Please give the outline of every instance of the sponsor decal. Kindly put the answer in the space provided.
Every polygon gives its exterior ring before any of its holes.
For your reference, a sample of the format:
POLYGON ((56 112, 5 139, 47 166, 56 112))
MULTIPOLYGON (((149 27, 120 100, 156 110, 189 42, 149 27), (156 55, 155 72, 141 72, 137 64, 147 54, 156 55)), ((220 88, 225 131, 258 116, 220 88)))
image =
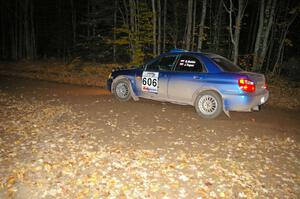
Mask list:
POLYGON ((192 60, 180 60, 180 61, 179 65, 185 67, 195 67, 196 61, 192 60))
POLYGON ((142 91, 146 92, 157 93, 158 93, 158 82, 159 72, 150 72, 144 71, 142 77, 142 91))

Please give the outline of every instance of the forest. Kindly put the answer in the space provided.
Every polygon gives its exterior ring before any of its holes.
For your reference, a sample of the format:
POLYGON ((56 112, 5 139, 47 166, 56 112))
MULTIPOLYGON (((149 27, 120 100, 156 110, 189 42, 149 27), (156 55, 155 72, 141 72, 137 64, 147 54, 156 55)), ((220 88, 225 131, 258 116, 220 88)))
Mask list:
POLYGON ((210 52, 219 54, 229 58, 235 63, 239 64, 243 69, 273 74, 283 74, 298 77, 300 73, 300 27, 299 21, 300 5, 298 0, 169 0, 46 0, 42 1, 34 0, 0 0, 1 11, 0 22, 0 60, 7 61, 60 59, 67 63, 76 58, 103 63, 121 63, 140 64, 160 54, 174 48, 179 48, 193 51, 210 52))

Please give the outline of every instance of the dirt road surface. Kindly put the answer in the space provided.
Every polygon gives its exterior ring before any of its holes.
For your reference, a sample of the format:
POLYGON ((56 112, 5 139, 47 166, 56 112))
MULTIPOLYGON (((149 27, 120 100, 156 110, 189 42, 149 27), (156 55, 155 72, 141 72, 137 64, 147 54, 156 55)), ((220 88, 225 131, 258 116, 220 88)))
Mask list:
POLYGON ((286 110, 265 106, 260 112, 244 113, 231 113, 231 119, 224 115, 214 120, 206 120, 199 117, 192 106, 183 106, 146 100, 123 102, 119 102, 106 90, 93 87, 86 87, 1 76, 0 83, 0 198, 275 198, 300 198, 300 112, 295 110, 286 110))

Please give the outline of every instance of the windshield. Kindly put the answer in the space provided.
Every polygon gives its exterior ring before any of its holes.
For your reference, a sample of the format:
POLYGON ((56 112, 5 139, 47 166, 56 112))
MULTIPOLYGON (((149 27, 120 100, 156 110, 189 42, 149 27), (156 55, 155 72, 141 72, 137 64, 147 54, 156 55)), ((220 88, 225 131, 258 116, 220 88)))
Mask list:
POLYGON ((214 56, 208 55, 216 64, 226 72, 239 72, 243 70, 238 66, 229 60, 223 57, 219 56, 214 56))

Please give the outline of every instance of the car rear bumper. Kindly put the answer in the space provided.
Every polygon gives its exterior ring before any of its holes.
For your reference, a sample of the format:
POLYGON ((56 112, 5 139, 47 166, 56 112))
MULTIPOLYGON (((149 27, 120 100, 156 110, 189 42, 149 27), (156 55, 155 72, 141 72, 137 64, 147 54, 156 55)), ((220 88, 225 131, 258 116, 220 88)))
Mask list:
POLYGON ((252 93, 240 95, 231 95, 223 96, 225 110, 232 111, 245 111, 247 112, 252 110, 258 106, 265 104, 269 97, 269 91, 267 90, 263 90, 262 92, 256 93, 252 93))

